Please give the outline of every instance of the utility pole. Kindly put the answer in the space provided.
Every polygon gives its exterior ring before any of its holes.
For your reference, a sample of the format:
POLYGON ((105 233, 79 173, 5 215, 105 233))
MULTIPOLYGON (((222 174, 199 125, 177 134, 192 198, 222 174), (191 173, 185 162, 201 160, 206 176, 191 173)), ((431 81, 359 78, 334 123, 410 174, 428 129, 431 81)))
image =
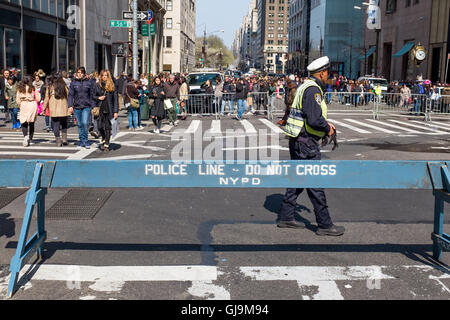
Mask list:
POLYGON ((138 0, 133 0, 132 4, 133 18, 133 77, 136 81, 139 77, 138 72, 138 21, 137 17, 138 11, 138 0))

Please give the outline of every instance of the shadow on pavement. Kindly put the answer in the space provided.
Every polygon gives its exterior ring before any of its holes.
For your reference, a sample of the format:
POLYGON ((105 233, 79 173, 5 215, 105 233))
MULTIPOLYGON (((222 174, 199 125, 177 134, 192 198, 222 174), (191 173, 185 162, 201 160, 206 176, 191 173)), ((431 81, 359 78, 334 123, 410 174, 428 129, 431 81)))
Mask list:
POLYGON ((0 238, 4 236, 8 238, 10 238, 14 237, 15 233, 15 223, 13 218, 11 218, 11 214, 7 213, 3 214, 0 214, 0 238))

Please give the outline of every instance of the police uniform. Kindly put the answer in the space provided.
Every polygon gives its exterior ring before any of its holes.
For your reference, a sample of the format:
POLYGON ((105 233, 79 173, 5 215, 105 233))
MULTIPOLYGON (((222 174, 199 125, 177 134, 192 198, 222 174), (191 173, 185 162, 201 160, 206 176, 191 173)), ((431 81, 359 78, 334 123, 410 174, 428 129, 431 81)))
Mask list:
MULTIPOLYGON (((289 136, 289 145, 291 160, 321 160, 320 140, 329 134, 331 128, 327 121, 328 111, 324 96, 323 85, 320 80, 314 77, 310 77, 305 83, 298 88, 294 102, 284 130, 285 134, 289 136)), ((307 189, 308 195, 314 207, 317 223, 319 228, 316 234, 323 235, 343 235, 343 228, 334 226, 330 216, 325 193, 323 189, 307 189)), ((305 189, 288 189, 285 196, 280 214, 280 221, 277 225, 282 228, 303 228, 305 226, 295 221, 294 215, 298 197, 305 189)), ((330 64, 328 57, 324 57, 315 61, 308 67, 308 71, 312 74, 328 69, 330 64)))

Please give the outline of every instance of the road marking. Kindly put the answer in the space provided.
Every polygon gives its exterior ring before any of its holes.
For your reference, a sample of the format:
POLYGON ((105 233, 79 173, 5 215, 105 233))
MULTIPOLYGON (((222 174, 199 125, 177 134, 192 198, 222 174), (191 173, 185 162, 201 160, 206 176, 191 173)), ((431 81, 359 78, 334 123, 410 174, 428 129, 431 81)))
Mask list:
POLYGON ((91 159, 89 160, 96 161, 101 161, 106 160, 110 161, 125 160, 130 160, 145 159, 152 158, 155 156, 151 154, 147 154, 145 155, 134 155, 120 156, 105 158, 101 158, 91 159))
POLYGON ((360 129, 348 124, 340 122, 341 121, 331 120, 331 119, 327 121, 329 121, 339 126, 345 127, 349 129, 360 133, 367 134, 371 134, 371 132, 361 129, 360 129))
POLYGON ((201 121, 199 120, 193 120, 190 125, 189 127, 185 132, 185 134, 193 134, 198 131, 199 128, 201 124, 201 121))
POLYGON ((213 120, 212 123, 210 131, 210 133, 215 134, 220 134, 221 132, 221 121, 219 120, 213 120))
POLYGON ((242 120, 241 123, 244 127, 246 133, 249 134, 257 134, 257 132, 254 126, 247 120, 242 120))
POLYGON ((273 132, 281 134, 282 133, 284 133, 284 131, 273 123, 266 119, 260 119, 260 121, 270 128, 273 132))
POLYGON ((224 148, 221 150, 227 151, 231 151, 250 150, 255 150, 268 149, 285 151, 289 151, 289 148, 273 145, 274 146, 266 146, 250 147, 228 148, 224 148))
POLYGON ((400 127, 397 125, 390 124, 385 122, 379 121, 378 120, 366 119, 366 121, 368 121, 381 125, 388 127, 389 127, 404 131, 411 133, 417 134, 421 134, 423 132, 421 132, 407 128, 400 127))
POLYGON ((393 134, 398 134, 398 132, 396 132, 389 130, 385 129, 375 126, 368 124, 355 120, 349 119, 345 119, 345 121, 351 122, 356 124, 362 126, 379 131, 386 133, 393 134))
POLYGON ((450 127, 446 127, 441 125, 442 124, 437 124, 436 122, 428 123, 416 121, 410 121, 412 122, 427 126, 433 128, 437 130, 442 129, 448 131, 450 131, 450 127))
POLYGON ((420 126, 409 123, 407 123, 395 120, 390 120, 388 121, 392 122, 416 128, 421 129, 426 131, 430 131, 437 134, 449 134, 449 133, 433 129, 430 129, 423 126, 420 126))
MULTIPOLYGON (((36 273, 32 275, 32 280, 61 281, 98 282, 96 281, 109 282, 133 282, 156 281, 216 281, 218 276, 217 268, 214 266, 99 266, 85 266, 63 265, 45 265, 39 265, 36 269, 36 273)), ((31 266, 27 264, 20 273, 21 278, 31 266)))
POLYGON ((49 157, 53 157, 64 158, 73 156, 73 154, 71 153, 58 153, 30 152, 0 152, 0 155, 5 156, 3 155, 10 156, 36 156, 49 157))
POLYGON ((11 145, 11 146, 4 145, 0 145, 0 149, 22 150, 24 151, 29 150, 50 150, 57 151, 55 150, 68 151, 77 151, 77 147, 63 147, 51 146, 45 147, 37 146, 33 145, 27 148, 26 148, 22 146, 15 146, 11 145))

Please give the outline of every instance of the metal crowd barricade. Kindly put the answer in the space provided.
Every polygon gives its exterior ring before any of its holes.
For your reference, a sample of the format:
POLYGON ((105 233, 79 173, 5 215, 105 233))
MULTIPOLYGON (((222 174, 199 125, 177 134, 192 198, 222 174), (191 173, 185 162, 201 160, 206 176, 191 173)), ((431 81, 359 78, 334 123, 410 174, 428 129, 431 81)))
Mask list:
POLYGON ((5 160, 0 162, 0 187, 20 188, 29 187, 26 199, 26 209, 15 255, 11 261, 10 270, 11 274, 8 290, 9 298, 14 294, 21 269, 35 253, 42 259, 43 248, 47 235, 45 228, 45 195, 53 188, 224 188, 317 188, 340 189, 415 189, 432 190, 435 197, 434 230, 431 236, 433 243, 433 254, 435 259, 440 260, 443 250, 450 250, 450 235, 443 233, 444 209, 444 202, 450 202, 450 183, 449 162, 441 161, 428 162, 424 161, 295 161, 257 162, 243 161, 234 163, 208 162, 136 161, 47 161, 5 160), (35 206, 37 206, 37 231, 29 240, 28 235, 35 206))

